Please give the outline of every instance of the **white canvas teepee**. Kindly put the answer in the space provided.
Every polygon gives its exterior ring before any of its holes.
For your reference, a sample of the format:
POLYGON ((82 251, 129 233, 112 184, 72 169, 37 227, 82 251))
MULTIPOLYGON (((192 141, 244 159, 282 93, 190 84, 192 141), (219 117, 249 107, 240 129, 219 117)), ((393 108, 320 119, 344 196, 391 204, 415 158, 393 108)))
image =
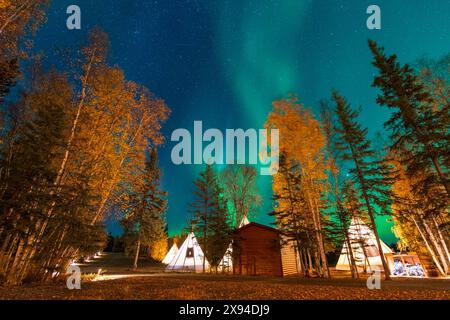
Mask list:
POLYGON ((250 223, 246 215, 245 215, 241 221, 238 227, 239 228, 240 228, 250 223))
MULTIPOLYGON (((233 265, 232 258, 233 246, 233 242, 231 242, 228 247, 224 255, 217 268, 219 272, 223 272, 228 273, 233 271, 232 269, 233 265)), ((247 216, 244 216, 240 223, 238 227, 238 229, 250 223, 248 219, 247 216)))
POLYGON ((191 231, 183 243, 175 257, 171 261, 166 268, 166 272, 167 271, 190 272, 201 273, 209 270, 210 265, 204 256, 203 252, 193 232, 191 231), (205 270, 202 268, 205 261, 205 270))
MULTIPOLYGON (((348 231, 354 259, 359 271, 372 272, 376 270, 382 271, 383 269, 382 263, 374 233, 360 218, 353 218, 348 231)), ((345 241, 338 261, 336 266, 336 270, 350 270, 349 255, 348 247, 345 241)), ((384 242, 380 240, 383 254, 392 253, 392 251, 384 242)))
POLYGON ((176 244, 174 243, 171 248, 162 261, 162 263, 167 264, 169 264, 174 258, 176 256, 178 252, 178 248, 176 244))

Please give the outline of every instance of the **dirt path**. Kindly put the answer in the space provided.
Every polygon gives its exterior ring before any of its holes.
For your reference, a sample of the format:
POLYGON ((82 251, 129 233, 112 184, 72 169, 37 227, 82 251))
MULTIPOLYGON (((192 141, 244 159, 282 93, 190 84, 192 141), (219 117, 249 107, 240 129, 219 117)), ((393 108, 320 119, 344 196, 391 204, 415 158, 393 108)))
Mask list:
POLYGON ((79 265, 83 273, 98 273, 98 269, 102 269, 102 274, 113 275, 136 274, 147 274, 160 273, 164 271, 165 265, 144 257, 140 257, 138 263, 138 268, 135 270, 132 269, 133 259, 124 255, 123 253, 102 253, 101 256, 92 258, 89 262, 86 262, 79 265))

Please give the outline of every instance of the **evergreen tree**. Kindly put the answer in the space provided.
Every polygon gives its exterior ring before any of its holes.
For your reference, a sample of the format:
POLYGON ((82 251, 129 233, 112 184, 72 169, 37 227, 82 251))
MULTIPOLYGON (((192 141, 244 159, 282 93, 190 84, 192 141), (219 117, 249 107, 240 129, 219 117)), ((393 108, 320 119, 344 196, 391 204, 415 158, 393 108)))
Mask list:
POLYGON ((377 96, 377 104, 384 105, 393 110, 392 117, 384 124, 391 132, 392 146, 391 151, 402 150, 402 162, 407 165, 408 174, 412 177, 430 168, 434 168, 436 175, 427 174, 426 178, 422 181, 422 191, 429 189, 431 185, 439 183, 445 188, 447 195, 447 201, 450 194, 450 183, 448 177, 448 168, 444 165, 450 156, 449 131, 449 115, 450 105, 448 101, 437 101, 430 93, 425 85, 408 64, 402 66, 397 60, 397 55, 386 56, 383 48, 377 46, 374 41, 369 40, 369 46, 374 56, 373 65, 378 69, 379 73, 374 79, 373 86, 379 88, 382 93, 377 96))
MULTIPOLYGON (((6 233, 1 234, 3 252, 8 252, 15 259, 4 261, 0 268, 4 273, 9 272, 14 278, 8 281, 14 282, 25 273, 26 267, 30 261, 22 256, 28 257, 27 250, 44 244, 35 242, 41 223, 42 210, 48 206, 53 200, 49 195, 49 191, 52 187, 52 180, 55 176, 55 159, 60 158, 64 145, 60 143, 65 135, 65 127, 67 123, 67 105, 70 101, 72 93, 70 86, 65 77, 53 71, 46 74, 36 70, 33 82, 28 92, 24 93, 17 106, 11 106, 11 112, 15 113, 20 110, 19 123, 13 134, 5 142, 5 150, 10 154, 2 153, 1 164, 3 173, 1 182, 2 190, 0 201, 2 230, 6 233)), ((69 197, 69 189, 65 188, 66 196, 60 198, 65 204, 69 197)))
POLYGON ((359 278, 358 272, 351 246, 351 238, 350 240, 348 229, 350 225, 351 213, 345 206, 343 192, 345 195, 345 183, 342 187, 342 180, 338 163, 340 153, 336 145, 336 135, 333 124, 334 120, 333 113, 327 101, 321 101, 321 120, 324 133, 327 139, 327 144, 326 151, 330 168, 329 169, 329 177, 328 182, 330 185, 330 191, 328 195, 328 202, 330 205, 331 214, 335 216, 339 222, 331 232, 332 233, 337 233, 337 237, 343 240, 341 243, 345 243, 349 249, 347 251, 348 260, 353 278, 359 278))
POLYGON ((231 224, 232 224, 231 218, 228 213, 227 200, 224 195, 223 189, 217 184, 214 197, 217 199, 217 208, 211 212, 209 219, 209 237, 208 241, 209 245, 208 252, 208 258, 212 267, 216 268, 217 273, 217 267, 224 255, 225 251, 231 240, 232 232, 231 224))
MULTIPOLYGON (((199 236, 199 241, 204 251, 205 258, 209 260, 212 267, 216 267, 219 263, 223 255, 230 240, 230 222, 223 190, 219 184, 217 176, 211 165, 207 164, 205 170, 200 173, 200 177, 194 182, 195 187, 194 194, 195 199, 191 206, 191 210, 193 214, 193 223, 196 232, 199 236)), ((203 269, 205 272, 205 259, 203 262, 203 269)))
POLYGON ((313 234, 314 228, 303 213, 306 206, 305 200, 302 194, 299 182, 299 173, 295 171, 298 166, 290 164, 283 152, 282 153, 279 158, 279 169, 277 175, 274 176, 274 184, 281 186, 273 192, 274 208, 270 215, 275 216, 277 227, 281 230, 294 236, 298 253, 299 252, 301 268, 304 277, 308 277, 310 272, 313 268, 311 259, 308 260, 308 255, 315 250, 314 243, 311 239, 313 234))
POLYGON ((339 135, 339 139, 337 143, 338 148, 342 151, 341 159, 353 162, 353 167, 349 171, 352 180, 357 187, 368 215, 371 222, 371 227, 375 235, 379 252, 385 273, 385 278, 390 280, 390 272, 382 251, 380 239, 376 228, 375 219, 375 214, 388 214, 391 201, 391 196, 390 187, 393 183, 393 179, 391 169, 384 161, 375 159, 375 151, 371 148, 371 144, 367 137, 367 129, 361 127, 357 120, 358 112, 351 109, 350 105, 335 91, 333 94, 333 99, 336 104, 336 112, 339 124, 335 129, 339 135))
MULTIPOLYGON (((368 216, 360 199, 358 192, 355 187, 353 182, 348 178, 344 183, 342 190, 343 198, 342 196, 345 215, 348 220, 348 226, 350 226, 350 220, 353 218, 358 218, 357 221, 360 221, 360 220, 369 225, 371 225, 371 221, 368 221, 368 216)), ((365 238, 358 232, 350 234, 348 230, 347 231, 349 242, 349 248, 355 248, 355 243, 357 248, 361 248, 364 256, 364 261, 358 260, 353 254, 353 249, 349 251, 352 255, 354 260, 354 266, 357 272, 357 265, 364 264, 364 272, 366 272, 366 269, 369 264, 369 261, 367 251, 368 245, 365 238)), ((356 229, 359 230, 359 222, 358 222, 356 229)))
POLYGON ((165 220, 165 214, 167 206, 166 192, 160 190, 160 172, 157 162, 157 151, 153 148, 150 153, 150 159, 146 164, 142 179, 139 179, 133 187, 133 190, 129 196, 129 209, 124 221, 124 223, 129 246, 131 241, 134 252, 134 261, 133 266, 135 270, 138 265, 138 258, 142 246, 154 247, 161 240, 167 241, 167 236, 165 230, 166 225, 165 220))

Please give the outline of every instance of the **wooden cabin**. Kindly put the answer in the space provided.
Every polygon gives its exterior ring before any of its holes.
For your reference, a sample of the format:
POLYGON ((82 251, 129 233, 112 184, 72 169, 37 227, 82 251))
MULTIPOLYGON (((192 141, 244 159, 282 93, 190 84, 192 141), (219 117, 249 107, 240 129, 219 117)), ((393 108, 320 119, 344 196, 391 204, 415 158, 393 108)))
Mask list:
POLYGON ((300 268, 299 258, 293 241, 289 236, 284 234, 278 230, 267 226, 252 222, 240 228, 235 231, 235 239, 233 243, 233 250, 234 254, 233 261, 233 273, 241 275, 285 276, 299 274, 300 268))

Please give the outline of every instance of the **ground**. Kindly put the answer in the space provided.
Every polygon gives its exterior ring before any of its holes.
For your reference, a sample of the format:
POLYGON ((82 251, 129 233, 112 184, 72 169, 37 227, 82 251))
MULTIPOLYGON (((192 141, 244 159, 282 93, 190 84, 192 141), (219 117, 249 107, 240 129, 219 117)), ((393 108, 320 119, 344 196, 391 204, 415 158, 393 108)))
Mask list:
POLYGON ((450 300, 450 280, 440 279, 396 279, 392 281, 382 281, 380 290, 371 290, 367 289, 365 280, 354 280, 346 278, 320 279, 304 279, 296 277, 279 278, 273 277, 251 277, 216 275, 199 275, 166 273, 162 272, 164 266, 146 259, 141 259, 139 268, 135 272, 129 269, 131 260, 119 254, 108 254, 81 267, 84 273, 97 273, 101 267, 104 276, 96 277, 96 281, 89 281, 87 276, 82 280, 81 290, 67 290, 64 280, 45 284, 27 284, 20 286, 0 287, 0 299, 202 299, 218 299, 222 300, 235 299, 282 299, 286 300, 323 299, 439 299, 450 300))

